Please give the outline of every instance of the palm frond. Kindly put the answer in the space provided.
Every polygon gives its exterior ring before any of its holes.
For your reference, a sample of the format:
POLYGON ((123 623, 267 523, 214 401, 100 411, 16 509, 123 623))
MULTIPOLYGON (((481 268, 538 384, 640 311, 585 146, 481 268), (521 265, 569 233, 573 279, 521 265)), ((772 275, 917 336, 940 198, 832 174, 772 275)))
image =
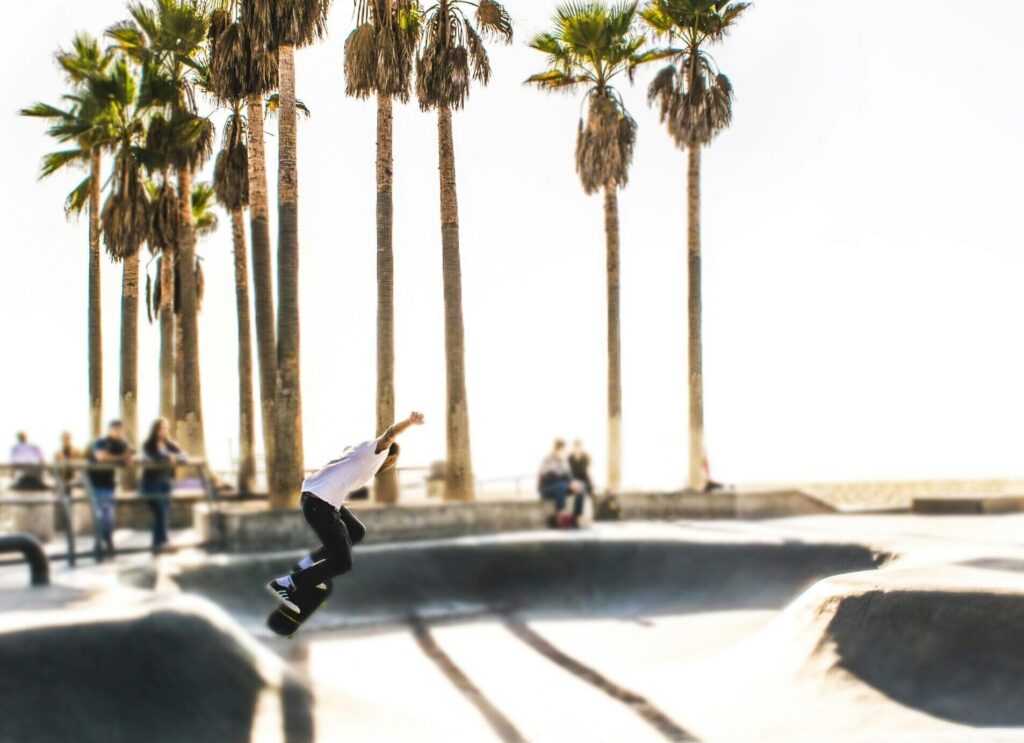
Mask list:
POLYGON ((77 215, 81 213, 88 204, 92 186, 92 177, 91 174, 84 177, 72 191, 66 196, 64 208, 66 216, 77 215))
POLYGON ((591 194, 605 187, 620 188, 627 184, 636 136, 636 123, 624 108, 619 100, 610 95, 595 94, 590 97, 586 123, 580 120, 576 151, 576 167, 586 194, 591 194))

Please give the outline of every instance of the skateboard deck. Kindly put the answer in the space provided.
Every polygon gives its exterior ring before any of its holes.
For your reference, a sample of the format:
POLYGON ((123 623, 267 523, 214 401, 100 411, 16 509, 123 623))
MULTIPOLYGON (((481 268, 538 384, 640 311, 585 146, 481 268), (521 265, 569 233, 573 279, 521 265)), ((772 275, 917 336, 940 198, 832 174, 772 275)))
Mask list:
POLYGON ((268 628, 276 634, 282 636, 291 636, 323 605, 333 592, 333 581, 326 581, 326 590, 315 588, 297 592, 294 600, 301 610, 300 614, 296 613, 282 604, 278 605, 267 618, 266 624, 268 628))

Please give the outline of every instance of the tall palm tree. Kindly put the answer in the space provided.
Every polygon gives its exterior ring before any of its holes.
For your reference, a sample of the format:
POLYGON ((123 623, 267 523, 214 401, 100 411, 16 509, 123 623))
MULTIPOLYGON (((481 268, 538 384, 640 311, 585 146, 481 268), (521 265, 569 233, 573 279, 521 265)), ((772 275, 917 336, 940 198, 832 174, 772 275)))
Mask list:
MULTIPOLYGON (((158 182, 150 181, 146 186, 150 197, 151 233, 149 240, 151 249, 156 255, 156 282, 147 279, 146 301, 149 318, 159 317, 161 324, 161 416, 170 421, 183 422, 183 397, 174 392, 184 386, 185 366, 183 356, 173 350, 183 348, 181 315, 182 311, 182 292, 181 283, 182 263, 179 255, 174 249, 179 235, 178 226, 180 218, 179 203, 176 187, 168 181, 158 182), (165 351, 165 346, 171 348, 169 353, 165 351)), ((209 184, 201 182, 193 184, 191 203, 194 231, 198 238, 214 232, 219 222, 211 207, 213 190, 209 184)), ((197 299, 197 312, 201 309, 205 281, 200 258, 196 256, 191 272, 197 299)), ((153 158, 159 160, 159 151, 150 151, 153 158)))
MULTIPOLYGON (((393 271, 393 175, 392 98, 407 102, 410 94, 413 61, 419 34, 419 10, 407 0, 356 0, 358 25, 345 42, 346 95, 364 99, 375 94, 377 102, 376 192, 377 266, 377 431, 383 431, 395 420, 393 271)), ((391 469, 375 477, 375 497, 379 502, 394 503, 398 501, 399 487, 396 469, 391 469)))
POLYGON ((648 100, 658 105, 661 119, 678 148, 688 151, 687 187, 688 191, 688 360, 689 382, 689 485, 695 489, 703 488, 706 484, 703 401, 701 252, 700 233, 700 184, 701 150, 720 132, 730 125, 732 117, 733 88, 729 80, 719 69, 707 51, 707 47, 722 40, 751 4, 746 2, 722 2, 718 0, 652 0, 640 14, 656 36, 671 44, 658 55, 670 58, 672 63, 660 71, 649 86, 648 100))
POLYGON ((479 0, 472 21, 464 9, 475 5, 467 0, 441 0, 424 12, 422 40, 416 59, 417 95, 422 110, 437 110, 443 279, 444 287, 447 418, 447 456, 445 498, 451 500, 469 500, 475 496, 470 445, 469 420, 465 376, 465 355, 461 289, 461 266, 454 148, 451 117, 452 110, 462 108, 469 93, 471 79, 486 85, 490 76, 490 64, 483 40, 483 35, 511 44, 513 30, 511 20, 504 7, 493 0, 479 0))
POLYGON ((139 250, 151 233, 151 211, 144 170, 154 165, 154 155, 145 148, 145 110, 139 95, 139 86, 126 60, 120 60, 113 65, 110 77, 110 97, 116 146, 110 190, 102 208, 101 225, 105 244, 110 255, 123 265, 122 279, 120 371, 121 416, 128 441, 138 445, 137 408, 138 370, 137 356, 139 295, 139 250))
MULTIPOLYGON (((176 399, 178 359, 177 349, 181 348, 178 338, 182 329, 176 319, 180 309, 175 303, 176 285, 177 246, 180 233, 180 211, 177 190, 170 173, 169 162, 162 160, 148 185, 149 194, 152 206, 150 249, 157 257, 157 289, 151 297, 147 282, 147 299, 152 305, 148 315, 159 317, 160 331, 159 379, 161 417, 174 422, 176 429, 183 422, 183 408, 176 399)), ((147 137, 147 147, 154 152, 166 152, 171 145, 163 139, 174 135, 161 114, 150 120, 147 137)))
MULTIPOLYGON (((160 138, 165 148, 161 155, 177 176, 179 208, 179 238, 177 246, 180 266, 191 267, 195 262, 195 236, 191 201, 193 172, 211 155, 214 135, 212 122, 197 114, 194 88, 200 69, 199 60, 205 46, 209 19, 205 0, 152 0, 150 7, 137 1, 128 5, 130 19, 114 25, 106 32, 119 50, 142 66, 144 70, 142 96, 147 105, 161 108, 166 130, 160 138)), ((182 424, 177 434, 187 451, 200 458, 206 454, 201 405, 197 316, 198 300, 193 270, 183 270, 179 272, 181 308, 179 319, 181 345, 175 350, 185 370, 175 394, 180 400, 182 424)))
POLYGON ((270 508, 291 507, 297 496, 303 473, 302 409, 301 403, 298 274, 299 247, 298 234, 298 187, 296 133, 297 128, 294 55, 295 49, 310 45, 325 35, 330 0, 242 0, 242 22, 249 30, 257 49, 277 50, 279 91, 278 222, 278 301, 275 460, 268 473, 270 508))
POLYGON ((45 155, 40 177, 47 177, 66 168, 88 166, 88 174, 66 198, 65 213, 78 215, 87 207, 89 230, 88 309, 88 377, 91 436, 96 439, 102 432, 102 342, 100 268, 100 213, 102 156, 111 143, 111 126, 108 101, 102 84, 112 61, 112 55, 101 48, 96 39, 85 33, 74 36, 70 50, 59 50, 55 57, 70 83, 72 92, 63 98, 69 107, 64 109, 42 103, 37 103, 21 111, 22 115, 47 119, 50 123, 49 135, 59 142, 74 144, 72 148, 45 155))
POLYGON ((586 194, 604 191, 606 247, 608 359, 608 488, 615 492, 621 485, 621 370, 619 270, 619 232, 617 190, 626 186, 636 135, 636 125, 611 82, 624 73, 631 80, 636 66, 647 60, 643 53, 644 39, 636 30, 637 7, 635 3, 621 4, 611 7, 597 1, 564 4, 556 10, 553 30, 537 35, 529 45, 547 56, 548 70, 529 77, 526 82, 554 92, 584 89, 588 108, 586 119, 579 122, 576 149, 576 168, 586 194))
POLYGON ((248 203, 249 187, 248 173, 249 169, 245 136, 245 129, 240 100, 236 98, 225 126, 221 149, 216 159, 214 173, 214 189, 218 201, 231 216, 234 257, 238 339, 239 405, 239 427, 240 459, 237 490, 242 493, 252 493, 255 476, 255 434, 253 388, 252 324, 250 316, 248 267, 244 217, 244 210, 248 203))
POLYGON ((264 453, 267 471, 273 467, 274 453, 277 358, 272 255, 269 227, 269 213, 264 135, 264 96, 277 88, 277 55, 256 45, 247 26, 241 23, 241 2, 232 0, 225 9, 216 12, 211 16, 209 82, 215 96, 224 101, 245 100, 246 138, 248 169, 248 202, 250 221, 257 357, 259 362, 259 377, 264 453))

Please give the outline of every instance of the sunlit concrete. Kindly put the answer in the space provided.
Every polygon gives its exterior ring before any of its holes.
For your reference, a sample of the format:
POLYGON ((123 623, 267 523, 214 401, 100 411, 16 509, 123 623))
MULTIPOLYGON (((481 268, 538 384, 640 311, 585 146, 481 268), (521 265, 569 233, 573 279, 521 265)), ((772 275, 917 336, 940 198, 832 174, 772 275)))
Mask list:
MULTIPOLYGON (((261 626, 271 601, 259 592, 262 573, 295 555, 210 557, 198 552, 163 557, 154 564, 142 554, 101 566, 54 570, 55 586, 38 592, 16 587, 24 569, 0 570, 0 634, 109 620, 140 621, 183 587, 199 591, 228 613, 195 599, 188 605, 246 650, 257 684, 246 741, 637 741, 676 740, 1000 741, 1024 738, 1024 718, 1016 710, 1024 689, 1018 618, 1024 615, 1024 516, 826 515, 752 522, 720 521, 603 524, 587 532, 518 534, 357 549, 351 592, 343 591, 291 641, 273 637, 261 626), (461 601, 428 601, 422 585, 437 550, 485 571, 476 577, 468 564, 457 581, 429 584, 461 601), (526 601, 534 562, 548 555, 556 578, 564 572, 564 583, 538 576, 536 602, 526 601), (406 584, 413 601, 395 603, 406 584), (507 584, 517 601, 501 602, 507 584)), ((129 700, 168 659, 155 655, 134 666, 117 665, 120 687, 129 700)))

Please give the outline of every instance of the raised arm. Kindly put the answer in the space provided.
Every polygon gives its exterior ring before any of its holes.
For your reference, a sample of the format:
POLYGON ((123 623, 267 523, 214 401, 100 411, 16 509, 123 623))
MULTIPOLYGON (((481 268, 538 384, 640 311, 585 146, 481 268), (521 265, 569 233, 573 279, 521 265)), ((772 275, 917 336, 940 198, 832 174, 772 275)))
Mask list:
POLYGON ((397 437, 406 430, 415 425, 422 425, 424 422, 424 417, 422 413, 414 411, 405 420, 399 421, 390 426, 378 439, 375 451, 379 453, 389 448, 397 437))

